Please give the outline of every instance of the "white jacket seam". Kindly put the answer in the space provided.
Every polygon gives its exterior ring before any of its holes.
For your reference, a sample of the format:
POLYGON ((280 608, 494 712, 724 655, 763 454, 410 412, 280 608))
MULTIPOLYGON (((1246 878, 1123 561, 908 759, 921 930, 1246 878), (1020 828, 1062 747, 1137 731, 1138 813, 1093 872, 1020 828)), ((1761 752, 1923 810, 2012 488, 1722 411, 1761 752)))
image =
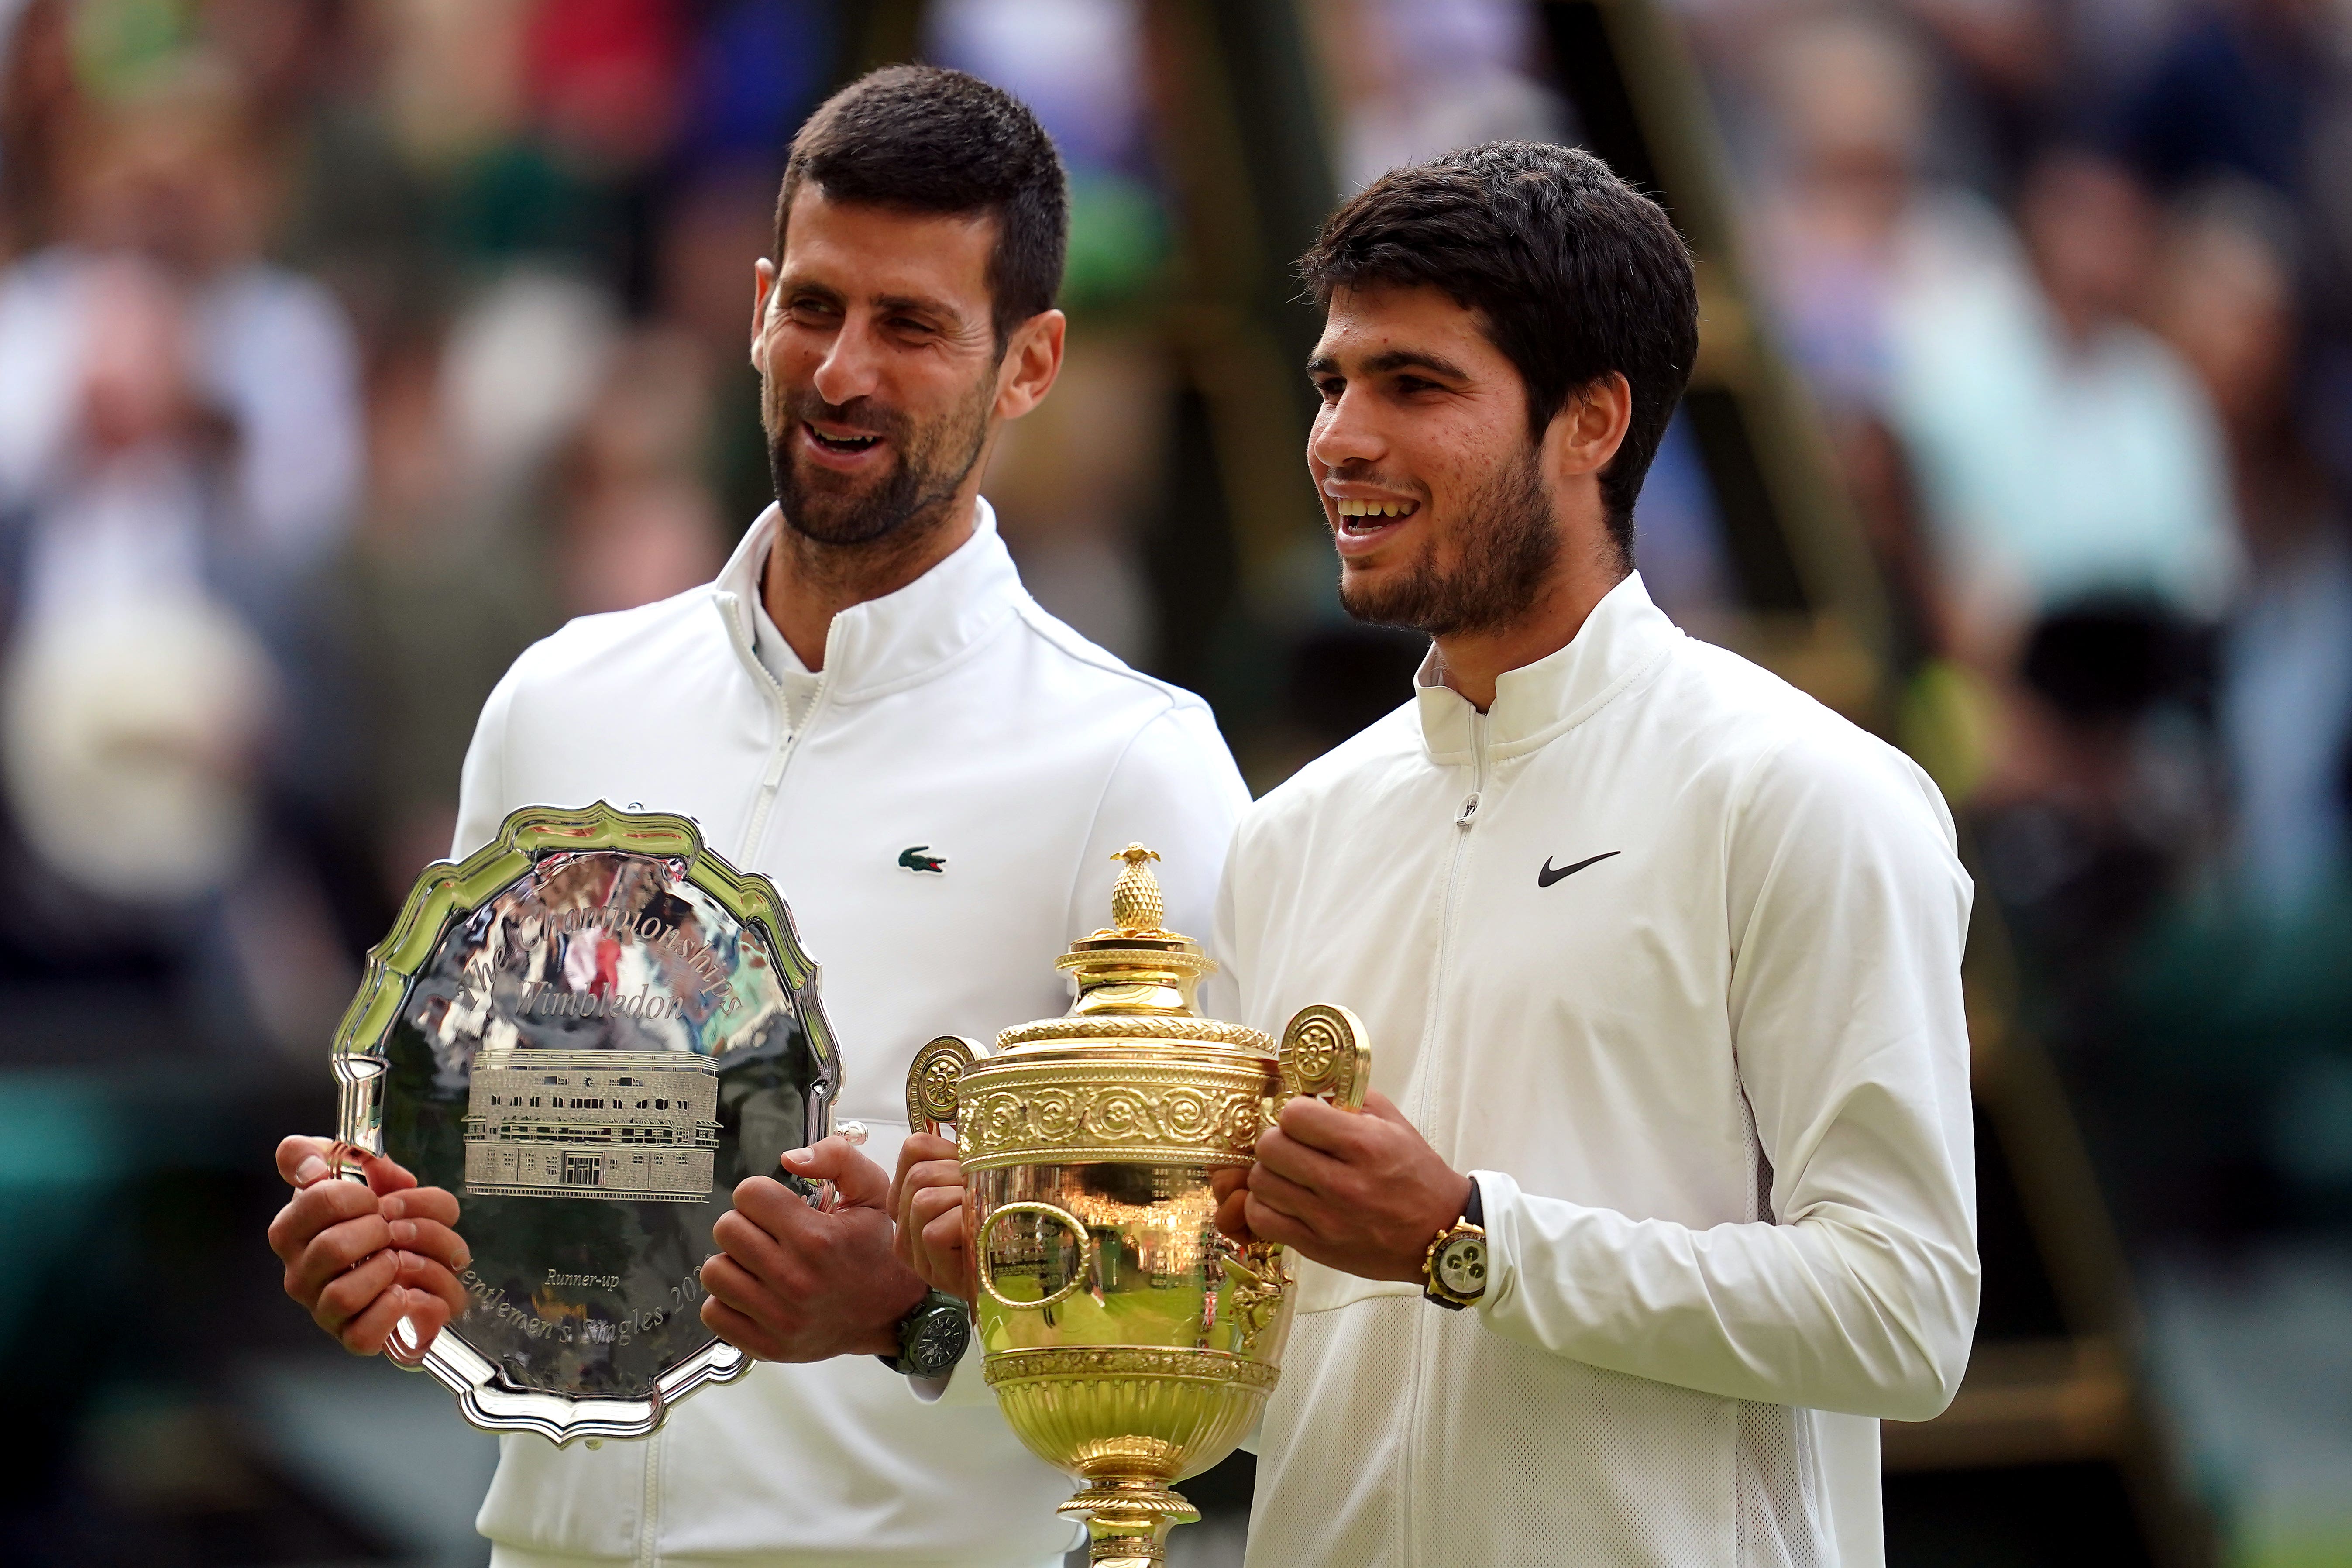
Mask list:
POLYGON ((1676 645, 1670 642, 1660 648, 1652 658, 1617 679, 1577 710, 1527 737, 1490 747, 1489 755, 1491 761, 1511 760, 1531 752, 1581 727, 1662 668, 1676 645))
MULTIPOLYGON (((1727 804, 1718 847, 1718 871, 1727 901, 1733 886, 1733 850, 1735 836, 1742 830, 1767 769, 1793 743, 1794 736, 1781 736, 1761 750, 1745 769, 1727 804)), ((1752 907, 1741 922, 1730 949, 1731 963, 1735 973, 1756 915, 1752 907)), ((1730 930, 1733 912, 1727 902, 1725 919, 1727 936, 1734 935, 1730 930)), ((1768 868, 1759 885, 1769 879, 1771 868, 1768 868)), ((1738 1065, 1735 1042, 1735 1069, 1738 1065)))
POLYGON ((921 668, 870 686, 835 689, 835 704, 861 703, 898 694, 930 683, 971 658, 994 643, 1018 618, 1017 606, 977 629, 964 643, 921 668))
POLYGON ((1075 663, 1135 685, 1163 700, 1171 710, 1196 707, 1209 712, 1209 705, 1196 695, 1132 668, 1080 638, 1061 635, 1069 631, 1024 592, 1015 602, 1015 614, 1031 634, 1075 663))
MULTIPOLYGON (((1111 787, 1143 734, 1176 710, 1176 704, 1170 700, 1138 725, 1126 740, 1109 768, 1105 772, 1096 802, 1087 818, 1087 826, 1082 844, 1092 842, 1100 826, 1100 816, 1111 787)), ((1066 900, 1066 908, 1075 910, 1078 903, 1080 884, 1090 868, 1081 864, 1075 867, 1066 900)))

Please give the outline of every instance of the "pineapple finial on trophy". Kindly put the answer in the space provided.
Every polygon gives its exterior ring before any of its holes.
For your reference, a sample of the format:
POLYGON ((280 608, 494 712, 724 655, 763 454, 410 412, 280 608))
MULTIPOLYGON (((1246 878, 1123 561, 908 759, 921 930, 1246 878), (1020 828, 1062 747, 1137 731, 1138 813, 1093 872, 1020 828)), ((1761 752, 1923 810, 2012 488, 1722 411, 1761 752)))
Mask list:
POLYGON ((1118 932, 1127 935, 1166 935, 1162 928, 1165 913, 1164 898, 1148 862, 1160 859, 1158 853, 1139 843, 1132 843, 1111 858, 1126 861, 1126 868, 1119 876, 1112 892, 1112 921, 1118 932))

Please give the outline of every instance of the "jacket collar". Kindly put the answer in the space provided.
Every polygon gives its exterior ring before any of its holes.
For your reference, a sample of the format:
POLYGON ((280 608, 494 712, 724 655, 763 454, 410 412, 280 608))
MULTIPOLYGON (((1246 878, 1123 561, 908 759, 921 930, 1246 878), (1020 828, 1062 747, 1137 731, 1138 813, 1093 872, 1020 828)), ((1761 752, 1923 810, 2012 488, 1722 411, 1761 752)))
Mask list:
MULTIPOLYGON (((1684 634, 1652 603, 1637 573, 1630 574, 1605 595, 1566 647, 1528 665, 1500 674, 1485 728, 1489 758, 1498 759, 1530 751, 1580 723, 1654 667, 1684 634)), ((1456 764, 1473 758, 1475 707, 1443 681, 1436 649, 1433 647, 1416 676, 1416 701, 1423 744, 1433 763, 1456 764)))
MULTIPOLYGON (((831 701, 852 701, 879 696, 918 683, 978 647, 1016 614, 1025 594, 995 525, 992 506, 980 499, 972 537, 917 580, 892 594, 853 605, 836 616, 828 629, 823 674, 831 701)), ((781 521, 780 510, 772 503, 750 530, 713 584, 715 599, 739 658, 763 686, 771 680, 756 658, 753 605, 759 595, 761 573, 781 521)))

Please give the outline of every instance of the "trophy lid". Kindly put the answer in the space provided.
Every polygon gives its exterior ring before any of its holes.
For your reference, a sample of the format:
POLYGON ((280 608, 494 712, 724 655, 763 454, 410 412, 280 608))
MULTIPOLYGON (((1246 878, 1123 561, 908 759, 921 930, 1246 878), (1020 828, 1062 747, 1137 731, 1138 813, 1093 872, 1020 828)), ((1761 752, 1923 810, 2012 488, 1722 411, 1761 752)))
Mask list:
POLYGON ((1273 1041, 1261 1031, 1203 1017, 1198 1009, 1197 986, 1218 967, 1192 938, 1165 929, 1165 901, 1150 865, 1160 855, 1138 842, 1111 858, 1126 864, 1112 890, 1110 925, 1072 943, 1055 966, 1071 975, 1076 996, 1068 1015, 1002 1031, 998 1048, 1105 1037, 1129 1042, 1152 1038, 1272 1053, 1273 1041))

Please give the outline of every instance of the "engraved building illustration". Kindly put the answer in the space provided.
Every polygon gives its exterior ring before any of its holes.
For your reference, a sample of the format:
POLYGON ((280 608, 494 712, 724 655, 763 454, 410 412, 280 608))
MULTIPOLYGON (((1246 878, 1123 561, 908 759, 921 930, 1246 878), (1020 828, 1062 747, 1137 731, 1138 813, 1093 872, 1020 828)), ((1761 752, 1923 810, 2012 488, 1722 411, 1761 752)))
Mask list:
POLYGON ((710 1059, 688 1053, 508 1049, 484 1051, 475 1061, 465 1127, 467 1193, 470 1194, 696 1202, 708 1197, 714 1185, 718 1079, 710 1059))

